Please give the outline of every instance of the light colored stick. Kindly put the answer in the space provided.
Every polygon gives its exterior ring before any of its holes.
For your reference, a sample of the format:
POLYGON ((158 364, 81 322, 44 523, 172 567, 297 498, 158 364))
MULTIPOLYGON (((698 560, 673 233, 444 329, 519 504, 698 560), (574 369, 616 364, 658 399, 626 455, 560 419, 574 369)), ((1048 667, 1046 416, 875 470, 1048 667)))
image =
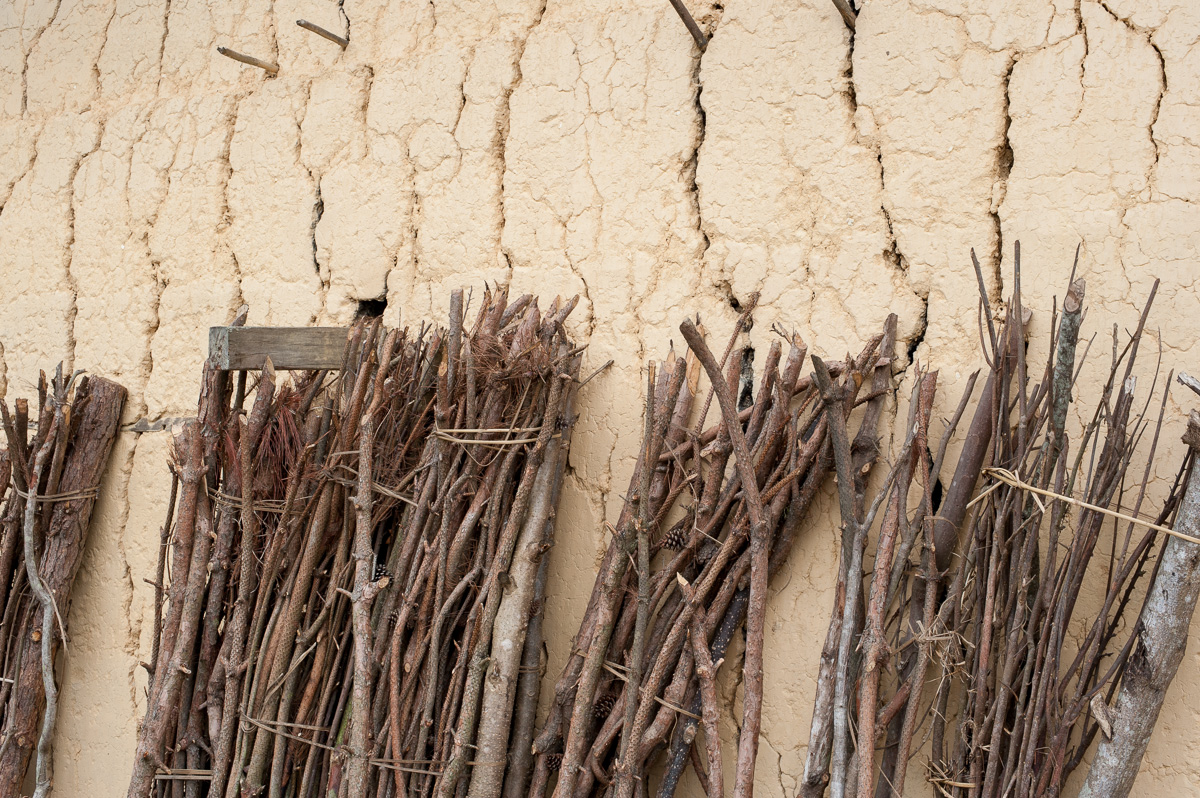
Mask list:
POLYGON ((319 35, 328 40, 337 44, 344 50, 348 45, 349 40, 313 23, 303 19, 300 19, 295 22, 299 27, 303 28, 319 35))
POLYGON ((222 46, 217 46, 218 53, 223 55, 236 61, 262 69, 272 76, 276 75, 279 69, 278 65, 271 64, 260 59, 237 52, 222 46))

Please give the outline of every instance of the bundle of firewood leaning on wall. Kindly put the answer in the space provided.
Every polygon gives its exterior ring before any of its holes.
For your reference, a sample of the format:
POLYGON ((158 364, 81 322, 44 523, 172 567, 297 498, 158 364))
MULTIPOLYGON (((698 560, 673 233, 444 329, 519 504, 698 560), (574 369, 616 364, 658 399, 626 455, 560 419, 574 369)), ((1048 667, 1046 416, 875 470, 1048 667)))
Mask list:
POLYGON ((79 373, 64 375, 61 363, 50 382, 40 374, 37 413, 31 418, 29 400, 17 399, 12 410, 0 401, 7 448, 0 452, 0 476, 4 492, 0 523, 0 798, 20 796, 32 760, 34 796, 44 798, 51 792, 51 746, 59 707, 54 663, 60 645, 68 640, 66 626, 73 584, 82 560, 92 512, 117 433, 127 391, 117 383, 79 373))
POLYGON ((731 788, 733 796, 751 795, 762 713, 764 627, 768 580, 786 561, 797 532, 836 461, 846 467, 845 480, 860 494, 878 454, 878 424, 886 397, 891 394, 895 316, 858 356, 831 364, 812 356, 812 371, 805 376, 807 348, 798 335, 785 334, 768 349, 755 389, 738 385, 743 353, 734 351, 741 329, 751 320, 747 309, 721 359, 713 355, 697 327, 689 320, 680 327, 690 351, 649 370, 641 451, 621 513, 566 666, 557 680, 554 702, 534 744, 536 760, 530 789, 506 794, 544 796, 555 770, 554 796, 649 796, 651 767, 663 768, 656 795, 673 796, 690 761, 710 797, 725 794, 716 679, 733 636, 744 626, 745 648, 742 664, 743 707, 731 788), (720 423, 704 431, 703 425, 715 397, 720 423), (708 376, 709 389, 697 395, 701 370, 708 376))
MULTIPOLYGON (((1057 796, 1099 733, 1105 739, 1084 790, 1089 795, 1127 795, 1168 685, 1177 668, 1200 583, 1200 478, 1191 476, 1191 451, 1168 490, 1151 511, 1150 484, 1172 376, 1152 371, 1139 382, 1134 371, 1156 285, 1132 334, 1120 336, 1114 324, 1108 375, 1101 389, 1076 401, 1076 383, 1090 342, 1079 342, 1084 282, 1071 280, 1041 367, 1026 361, 1029 315, 1022 306, 1018 248, 1014 290, 1002 323, 980 322, 989 366, 981 390, 975 375, 937 442, 929 429, 938 374, 919 370, 914 376, 903 445, 886 477, 873 489, 839 477, 843 545, 836 601, 821 659, 806 765, 799 795, 841 798, 901 795, 910 781, 910 759, 922 751, 922 774, 939 796, 1057 796), (970 419, 956 463, 946 464, 948 443, 961 417, 970 419), (863 565, 869 529, 882 513, 870 568, 863 565), (1067 435, 1071 413, 1085 421, 1077 438, 1067 435), (1170 595, 1171 613, 1154 607, 1170 595)), ((853 464, 834 447, 838 477, 853 475, 853 464)))
POLYGON ((197 417, 176 435, 170 508, 163 532, 148 696, 129 792, 129 796, 301 796, 456 795, 470 784, 503 778, 506 751, 530 749, 541 642, 539 627, 554 508, 565 462, 581 353, 566 340, 562 324, 576 302, 555 303, 543 313, 528 295, 508 304, 504 293, 484 295, 472 329, 464 329, 462 292, 454 293, 448 327, 386 330, 377 321, 352 327, 340 371, 300 374, 293 384, 279 385, 269 362, 249 387, 244 371, 231 386, 229 374, 207 366, 197 417))
MULTIPOLYGON (((674 796, 688 766, 709 798, 752 795, 762 714, 767 591, 826 482, 835 475, 842 522, 834 607, 816 675, 817 688, 800 796, 901 795, 914 755, 925 752, 920 775, 947 796, 1055 795, 1100 735, 1104 736, 1084 789, 1091 795, 1127 793, 1179 660, 1200 586, 1200 483, 1188 455, 1165 499, 1148 490, 1167 402, 1155 371, 1139 402, 1135 369, 1150 303, 1130 337, 1114 336, 1108 378, 1098 395, 1076 404, 1072 394, 1088 349, 1079 342, 1084 286, 1072 281, 1041 369, 1027 362, 1028 313, 1022 307, 1018 256, 1014 293, 999 324, 982 295, 980 327, 989 374, 974 376, 936 441, 931 431, 938 375, 913 364, 893 463, 873 479, 884 409, 894 395, 896 318, 857 355, 833 363, 811 356, 800 336, 779 331, 754 380, 743 340, 754 306, 744 311, 719 358, 691 320, 680 325, 688 349, 648 368, 641 442, 631 482, 550 706, 539 708, 547 563, 571 430, 581 355, 562 330, 575 301, 540 312, 536 300, 488 293, 468 331, 460 291, 453 296, 448 327, 387 331, 377 321, 352 328, 340 371, 304 373, 280 388, 269 362, 253 383, 206 366, 198 416, 176 436, 171 495, 161 548, 149 688, 129 796, 300 798, 674 796), (717 680, 738 631, 744 636, 736 751, 723 752, 717 680), (1081 405, 1089 408, 1076 441, 1068 433, 1081 405), (960 447, 950 445, 962 419, 969 419, 960 447)), ((1200 417, 1189 440, 1200 446, 1200 417)))

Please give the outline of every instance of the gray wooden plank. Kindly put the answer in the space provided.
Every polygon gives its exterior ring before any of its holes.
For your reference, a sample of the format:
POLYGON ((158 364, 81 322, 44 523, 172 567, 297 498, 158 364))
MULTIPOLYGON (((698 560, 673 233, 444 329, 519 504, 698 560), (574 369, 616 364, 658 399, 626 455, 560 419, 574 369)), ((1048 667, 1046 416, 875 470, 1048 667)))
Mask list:
POLYGON ((210 354, 218 368, 229 370, 254 370, 262 368, 268 355, 276 369, 289 370, 337 369, 341 367, 348 327, 211 327, 210 332, 210 354))

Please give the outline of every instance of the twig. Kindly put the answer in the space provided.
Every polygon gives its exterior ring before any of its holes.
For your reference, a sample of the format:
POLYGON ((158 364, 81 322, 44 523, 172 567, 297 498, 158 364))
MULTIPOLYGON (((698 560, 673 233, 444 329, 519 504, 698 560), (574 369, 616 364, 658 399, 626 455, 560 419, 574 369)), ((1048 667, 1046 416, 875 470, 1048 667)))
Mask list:
POLYGON ((671 4, 678 14, 686 27, 691 34, 701 52, 705 52, 708 42, 708 38, 701 30, 684 4, 682 0, 670 0, 671 4))
POLYGON ((257 67, 267 72, 269 75, 274 76, 278 73, 279 67, 262 60, 230 49, 223 46, 217 46, 218 53, 238 62, 257 67))
POLYGON ((349 40, 326 29, 308 21, 303 19, 298 19, 295 23, 300 27, 315 33, 345 49, 349 45, 349 40))
MULTIPOLYGON (((27 500, 23 524, 26 574, 31 589, 41 604, 42 621, 40 633, 41 651, 41 672, 46 704, 43 716, 41 732, 38 739, 34 798, 47 798, 51 788, 50 742, 52 738, 57 714, 58 693, 54 678, 53 652, 54 632, 54 623, 58 610, 53 597, 41 579, 39 573, 34 533, 38 502, 27 500)), ((32 472, 31 490, 40 483, 55 441, 53 427, 35 456, 32 472)), ((55 429, 59 423, 61 413, 55 413, 55 429)))
POLYGON ((848 28, 853 32, 856 27, 856 13, 847 0, 833 0, 833 4, 841 15, 848 28))
POLYGON ((745 798, 753 793, 753 778, 761 719, 763 667, 763 645, 769 545, 755 468, 737 417, 738 411, 733 397, 719 367, 696 327, 690 320, 685 320, 679 328, 708 375, 717 396, 727 432, 732 443, 736 465, 745 499, 750 528, 750 601, 747 613, 747 641, 743 670, 743 715, 734 785, 734 798, 745 798))

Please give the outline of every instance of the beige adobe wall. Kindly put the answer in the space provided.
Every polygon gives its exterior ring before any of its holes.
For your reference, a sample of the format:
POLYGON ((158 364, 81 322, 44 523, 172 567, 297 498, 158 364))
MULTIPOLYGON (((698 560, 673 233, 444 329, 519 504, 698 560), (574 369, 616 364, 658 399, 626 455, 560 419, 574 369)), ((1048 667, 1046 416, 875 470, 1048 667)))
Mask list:
MULTIPOLYGON (((773 321, 798 328, 817 350, 837 355, 863 341, 892 310, 918 361, 940 369, 944 404, 952 404, 976 361, 976 294, 968 250, 978 251, 995 297, 1012 274, 998 256, 1019 238, 1024 246, 1026 303, 1036 308, 1035 334, 1045 336, 1053 293, 1062 291, 1075 247, 1081 241, 1092 329, 1131 325, 1154 277, 1163 279, 1154 321, 1166 368, 1200 370, 1200 136, 1200 2, 1188 0, 866 0, 853 41, 829 0, 688 0, 715 37, 702 58, 665 0, 343 0, 126 0, 6 0, 0 6, 0 379, 6 398, 29 394, 38 369, 60 361, 119 379, 132 391, 126 420, 193 413, 206 330, 249 302, 252 324, 345 323, 361 299, 386 297, 388 322, 443 313, 452 287, 506 282, 516 292, 582 294, 573 333, 589 346, 585 370, 613 358, 615 366, 584 389, 554 561, 548 620, 552 675, 561 665, 603 545, 602 523, 616 516, 639 432, 640 366, 666 349, 684 313, 698 313, 716 336, 735 318, 729 300, 763 295, 751 340, 765 353, 773 321), (218 43, 280 64, 275 78, 217 55, 218 43), (352 38, 346 51, 293 25, 301 16, 352 38)), ((151 576, 165 496, 169 433, 122 434, 105 486, 72 606, 55 779, 60 796, 123 796, 143 693, 151 576)), ((836 527, 827 504, 774 585, 768 621, 765 711, 757 796, 791 796, 802 767, 816 658, 830 601, 836 527)), ((1137 787, 1141 796, 1200 792, 1199 646, 1190 648, 1137 787)), ((1182 451, 1173 422, 1156 476, 1169 477, 1182 451)), ((722 693, 737 702, 732 678, 722 693)))

